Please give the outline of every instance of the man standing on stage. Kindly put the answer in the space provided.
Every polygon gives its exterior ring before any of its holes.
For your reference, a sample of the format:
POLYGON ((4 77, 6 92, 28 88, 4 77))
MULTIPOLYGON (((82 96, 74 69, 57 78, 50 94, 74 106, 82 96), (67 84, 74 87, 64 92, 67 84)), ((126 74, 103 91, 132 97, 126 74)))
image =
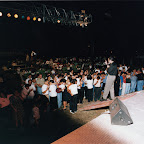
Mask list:
POLYGON ((106 84, 104 90, 103 99, 100 100, 102 101, 106 101, 109 93, 110 91, 111 100, 114 99, 114 82, 116 78, 117 72, 117 65, 114 61, 114 58, 113 57, 109 57, 108 60, 108 64, 106 60, 105 62, 106 66, 107 65, 108 70, 107 73, 108 71, 108 76, 106 82, 106 84))

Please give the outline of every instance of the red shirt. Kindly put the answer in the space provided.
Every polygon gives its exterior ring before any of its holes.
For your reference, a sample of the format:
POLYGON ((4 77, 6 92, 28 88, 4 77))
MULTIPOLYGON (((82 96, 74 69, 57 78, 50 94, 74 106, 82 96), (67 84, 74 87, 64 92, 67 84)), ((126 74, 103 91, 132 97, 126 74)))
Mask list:
POLYGON ((125 76, 121 76, 123 77, 123 83, 126 83, 126 77, 125 76))

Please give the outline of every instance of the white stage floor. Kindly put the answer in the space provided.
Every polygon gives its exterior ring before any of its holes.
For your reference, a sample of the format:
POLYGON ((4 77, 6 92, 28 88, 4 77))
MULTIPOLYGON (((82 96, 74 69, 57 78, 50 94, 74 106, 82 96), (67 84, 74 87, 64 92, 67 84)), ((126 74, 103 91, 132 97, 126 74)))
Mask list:
POLYGON ((79 128, 69 134, 65 136, 53 143, 54 144, 114 144, 144 144, 144 91, 139 91, 141 92, 136 92, 136 95, 128 99, 122 101, 125 105, 126 106, 133 121, 133 124, 127 126, 111 125, 111 121, 110 114, 103 114, 79 128))

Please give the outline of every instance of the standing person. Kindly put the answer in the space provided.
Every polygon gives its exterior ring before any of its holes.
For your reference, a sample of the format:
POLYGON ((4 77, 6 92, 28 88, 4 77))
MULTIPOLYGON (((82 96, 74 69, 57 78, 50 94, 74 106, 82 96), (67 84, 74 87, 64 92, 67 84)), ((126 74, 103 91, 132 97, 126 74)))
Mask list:
POLYGON ((79 87, 81 88, 78 89, 78 93, 79 97, 78 101, 81 105, 83 103, 84 93, 84 80, 82 76, 80 74, 79 78, 80 77, 79 87))
POLYGON ((126 80, 126 87, 125 94, 129 94, 130 93, 130 89, 131 81, 130 73, 131 72, 127 71, 126 80))
POLYGON ((88 75, 86 83, 87 85, 87 94, 88 102, 93 101, 93 80, 91 76, 92 75, 88 75))
POLYGON ((143 79, 143 74, 140 68, 139 70, 138 68, 137 72, 137 76, 136 74, 137 78, 137 91, 139 91, 143 90, 143 81, 144 77, 143 79))
POLYGON ((50 96, 50 109, 51 111, 55 111, 58 107, 57 102, 57 97, 56 86, 53 80, 50 80, 49 94, 50 96))
POLYGON ((58 107, 59 109, 62 105, 62 92, 64 91, 65 87, 65 85, 63 83, 63 79, 61 79, 59 83, 57 85, 57 99, 58 107))
POLYGON ((94 78, 94 84, 95 88, 94 89, 95 93, 94 97, 94 101, 100 100, 101 94, 101 80, 99 76, 96 77, 98 78, 94 78))
POLYGON ((59 86, 60 89, 61 87, 62 92, 62 96, 59 102, 60 104, 58 105, 62 105, 62 100, 63 102, 64 107, 63 110, 66 110, 67 100, 68 100, 66 90, 67 92, 66 87, 66 81, 67 80, 63 79, 59 82, 61 82, 59 86), (64 104, 64 99, 66 102, 64 104))
POLYGON ((28 82, 29 86, 29 90, 28 99, 33 99, 35 95, 36 88, 34 84, 32 84, 32 80, 29 80, 28 82))
POLYGON ((132 92, 130 93, 135 92, 136 88, 137 78, 136 73, 136 69, 133 69, 133 72, 131 74, 131 87, 130 92, 132 92))
POLYGON ((19 122, 18 124, 19 121, 22 127, 23 125, 24 111, 24 110, 21 99, 20 97, 21 97, 19 92, 17 90, 13 93, 15 94, 9 98, 11 107, 12 107, 14 111, 14 114, 16 125, 17 128, 18 126, 19 122))
POLYGON ((67 104, 69 101, 70 97, 70 93, 68 92, 68 88, 70 84, 70 77, 68 77, 66 81, 65 79, 63 80, 65 87, 65 88, 63 92, 62 93, 63 109, 64 110, 66 110, 67 104))
POLYGON ((77 102, 79 105, 81 94, 81 80, 82 76, 80 74, 77 79, 76 77, 77 82, 78 90, 77 102))
POLYGON ((68 88, 68 92, 69 92, 71 96, 70 103, 70 112, 73 114, 77 112, 77 98, 78 92, 76 79, 72 79, 71 82, 71 84, 68 88))
POLYGON ((122 93, 121 95, 124 95, 125 94, 126 86, 126 72, 123 72, 122 74, 123 80, 122 93))
POLYGON ((42 87, 42 93, 49 101, 49 84, 48 79, 45 79, 45 81, 42 87))
POLYGON ((119 70, 120 83, 119 94, 120 97, 122 93, 123 81, 122 72, 123 71, 119 70))
POLYGON ((42 74, 39 74, 39 75, 36 81, 37 85, 37 93, 42 95, 42 86, 44 83, 44 78, 42 78, 42 74))
POLYGON ((114 85, 115 95, 118 96, 119 96, 119 92, 120 84, 120 77, 118 73, 116 76, 116 81, 115 79, 114 85))
POLYGON ((103 71, 102 76, 102 80, 101 78, 102 82, 102 89, 101 94, 103 95, 105 84, 106 84, 107 74, 106 75, 103 71))
POLYGON ((114 61, 114 58, 113 57, 109 57, 108 60, 108 64, 106 60, 105 62, 107 66, 108 70, 107 73, 108 71, 108 76, 106 82, 106 84, 104 90, 103 99, 100 101, 106 101, 110 90, 110 93, 111 99, 114 99, 115 95, 114 97, 114 82, 116 78, 117 72, 117 65, 114 61))

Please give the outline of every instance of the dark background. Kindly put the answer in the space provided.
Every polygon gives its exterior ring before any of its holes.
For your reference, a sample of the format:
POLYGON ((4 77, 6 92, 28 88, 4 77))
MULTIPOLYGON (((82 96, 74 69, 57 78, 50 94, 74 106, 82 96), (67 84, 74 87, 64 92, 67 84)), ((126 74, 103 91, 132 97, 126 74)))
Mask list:
MULTIPOLYGON (((25 21, 21 19, 7 18, 6 16, 0 17, 0 51, 12 51, 12 50, 29 52, 34 49, 39 55, 52 56, 91 56, 92 52, 95 56, 106 56, 110 53, 119 57, 129 58, 144 54, 143 48, 144 48, 143 38, 144 26, 144 2, 121 2, 106 2, 90 1, 82 2, 34 2, 40 4, 42 3, 60 8, 63 8, 67 10, 79 11, 85 9, 87 13, 92 14, 93 18, 93 22, 84 28, 80 27, 76 27, 62 26, 59 24, 54 24, 38 22, 29 21, 25 21), (91 51, 94 46, 94 52, 91 51), (87 46, 90 45, 90 47, 87 46)), ((31 2, 21 2, 21 4, 26 4, 30 5, 31 2)), ((9 2, 7 5, 12 6, 9 2)), ((14 6, 15 2, 12 2, 14 6)))

